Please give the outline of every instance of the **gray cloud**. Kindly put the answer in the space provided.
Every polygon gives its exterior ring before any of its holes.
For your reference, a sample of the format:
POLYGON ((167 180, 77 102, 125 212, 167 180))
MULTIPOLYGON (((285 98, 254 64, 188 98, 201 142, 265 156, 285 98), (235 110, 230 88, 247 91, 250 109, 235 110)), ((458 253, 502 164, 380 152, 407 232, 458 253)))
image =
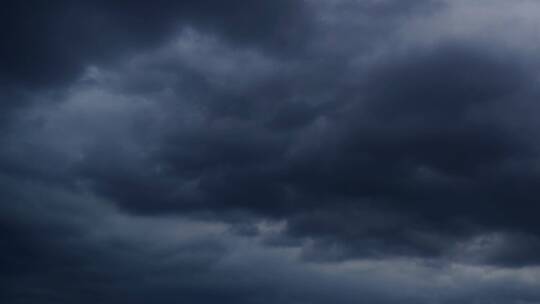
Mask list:
POLYGON ((536 219, 539 174, 537 137, 538 59, 531 37, 537 35, 533 1, 513 3, 479 1, 362 1, 253 2, 240 0, 226 5, 208 2, 104 3, 59 3, 38 11, 12 3, 13 15, 4 20, 2 40, 11 39, 13 48, 4 53, 1 96, 5 98, 0 141, 2 251, 1 255, 3 300, 8 303, 40 302, 132 302, 319 303, 533 303, 538 300, 538 257, 540 229, 536 219), (44 24, 41 28, 28 27, 31 19, 44 24), (4 29, 17 27, 18 37, 4 29), (34 49, 22 48, 32 41, 34 49), (512 23, 515 33, 504 26, 512 23))

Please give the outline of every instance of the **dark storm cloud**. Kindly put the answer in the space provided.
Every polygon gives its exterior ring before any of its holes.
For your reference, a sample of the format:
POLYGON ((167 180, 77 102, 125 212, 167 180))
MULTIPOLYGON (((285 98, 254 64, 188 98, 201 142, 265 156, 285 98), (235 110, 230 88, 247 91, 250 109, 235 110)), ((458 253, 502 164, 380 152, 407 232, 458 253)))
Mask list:
MULTIPOLYGON (((283 217, 290 221, 290 232, 298 236, 322 236, 325 241, 344 245, 345 256, 364 255, 442 255, 460 239, 487 229, 516 229, 536 233, 538 229, 533 213, 522 212, 523 208, 533 211, 538 173, 526 164, 534 160, 537 148, 530 140, 531 126, 528 121, 512 123, 514 107, 526 106, 536 93, 534 89, 535 75, 514 55, 505 55, 481 45, 466 45, 450 42, 431 48, 389 53, 383 62, 370 65, 361 73, 344 66, 331 67, 339 72, 328 73, 325 65, 308 68, 313 74, 303 74, 304 62, 292 62, 297 68, 280 70, 256 84, 256 91, 249 87, 231 91, 207 82, 196 97, 201 107, 187 110, 202 120, 191 126, 173 122, 163 134, 157 148, 134 163, 122 161, 122 153, 105 155, 95 150, 77 170, 96 191, 109 195, 129 209, 144 213, 196 211, 225 212, 250 212, 260 216, 283 217), (405 219, 396 222, 390 217, 381 217, 381 224, 375 229, 362 226, 364 206, 399 213, 405 219), (495 207, 507 210, 503 215, 495 207), (316 210, 314 217, 307 210, 316 210)), ((175 101, 165 106, 170 111, 186 111, 184 102, 175 101)), ((185 83, 172 83, 178 95, 185 92, 185 83)), ((207 80, 203 74, 193 79, 207 80)))
POLYGON ((210 301, 220 293, 226 298, 226 292, 213 291, 217 295, 205 295, 204 278, 199 281, 199 286, 190 286, 183 275, 197 271, 202 277, 225 253, 225 247, 212 235, 199 237, 198 225, 171 225, 150 221, 134 220, 135 225, 129 225, 132 220, 123 218, 91 197, 81 197, 62 190, 35 184, 14 182, 2 177, 2 187, 10 186, 12 190, 3 192, 3 200, 9 200, 13 207, 2 206, 2 249, 1 300, 6 303, 18 303, 22 301, 39 301, 45 303, 53 303, 66 300, 86 303, 116 299, 122 303, 152 300, 161 303, 171 298, 188 300, 192 297, 210 301), (171 234, 169 239, 160 234, 160 241, 145 237, 140 233, 150 234, 158 225, 162 229, 191 229, 193 240, 188 239, 180 242, 171 234), (32 192, 28 195, 21 195, 20 187, 32 192), (121 225, 121 233, 114 233, 115 225, 121 225), (148 279, 155 281, 145 286, 143 282, 148 279), (73 200, 77 200, 77 205, 73 206, 73 200), (173 280, 178 286, 171 286, 173 280), (98 224, 101 228, 91 227, 98 224))
POLYGON ((537 221, 540 174, 538 170, 538 57, 527 37, 535 37, 534 3, 507 4, 497 1, 290 1, 237 1, 224 3, 209 1, 99 2, 5 3, 2 37, 10 47, 1 51, 3 114, 0 142, 1 260, 2 300, 10 304, 28 301, 125 302, 330 303, 526 303, 538 301, 540 226, 537 221), (14 105, 25 100, 35 100, 25 107, 14 105), (520 35, 505 29, 511 23, 520 35))
POLYGON ((249 44, 264 43, 276 48, 287 48, 289 44, 302 38, 294 33, 303 31, 302 25, 304 16, 299 2, 291 1, 254 2, 248 1, 171 1, 57 1, 53 3, 46 3, 39 1, 3 1, 1 21, 3 47, 0 56, 3 83, 48 84, 73 79, 85 65, 100 62, 137 48, 152 46, 168 37, 183 25, 199 26, 224 35, 236 41, 249 44))
POLYGON ((77 79, 88 65, 105 64, 145 49, 156 47, 183 28, 194 27, 231 40, 238 44, 263 49, 268 52, 290 54, 299 51, 309 35, 305 9, 300 1, 218 1, 163 1, 57 1, 53 3, 38 1, 2 1, 0 16, 0 40, 3 46, 0 52, 0 98, 2 102, 2 123, 9 119, 8 113, 57 89, 77 79))
POLYGON ((394 303, 398 301, 409 303, 430 303, 434 301, 445 303, 467 302, 472 297, 479 298, 478 303, 517 303, 521 300, 536 300, 539 292, 527 281, 538 276, 533 270, 522 269, 499 274, 482 268, 447 269, 411 264, 405 261, 366 262, 356 270, 354 265, 327 269, 298 262, 278 253, 226 233, 221 224, 189 221, 184 218, 131 217, 112 208, 101 198, 33 182, 23 182, 2 176, 2 200, 12 202, 1 206, 2 232, 2 246, 0 299, 6 303, 22 303, 26 302, 55 303, 63 301, 117 303, 167 303, 178 300, 211 303, 218 301, 225 303, 296 303, 303 300, 312 303, 356 303, 358 299, 366 298, 375 303, 394 303), (403 288, 388 290, 389 285, 403 288))
MULTIPOLYGON (((256 56, 252 65, 240 61, 252 55, 235 52, 235 44, 223 47, 220 41, 206 41, 196 34, 194 38, 188 35, 184 43, 202 44, 200 52, 223 59, 207 64, 195 57, 182 58, 176 49, 126 70, 130 73, 145 73, 145 77, 133 75, 120 80, 119 94, 162 100, 166 112, 165 125, 152 127, 152 119, 137 111, 141 122, 125 127, 126 144, 114 136, 98 141, 82 151, 84 158, 65 168, 69 172, 66 178, 112 198, 131 211, 157 213, 194 211, 245 213, 289 219, 291 233, 297 236, 321 236, 324 241, 344 245, 344 256, 426 255, 441 256, 459 239, 479 231, 479 226, 520 229, 535 232, 537 228, 533 215, 511 208, 506 211, 515 213, 511 218, 490 209, 511 204, 534 208, 528 197, 534 197, 536 173, 522 164, 515 168, 516 159, 526 162, 534 158, 536 147, 516 132, 528 125, 510 125, 505 120, 513 106, 524 102, 519 99, 524 92, 534 98, 534 75, 516 55, 503 53, 479 43, 447 42, 431 47, 415 47, 389 52, 376 62, 357 67, 351 62, 356 54, 348 54, 349 64, 298 59, 285 60, 256 56), (376 229, 359 225, 366 207, 399 213, 405 220, 396 221, 384 216, 376 229), (219 85, 220 80, 234 75, 247 83, 219 85), (233 68, 212 77, 213 69, 234 61, 233 68), (171 88, 174 95, 166 99, 158 94, 171 88), (189 126, 184 123, 191 115, 201 120, 189 126), (307 210, 326 215, 313 217, 307 210), (137 85, 125 86, 133 78, 137 85), (159 81, 154 81, 151 75, 159 75, 159 81)), ((109 116, 107 120, 124 120, 123 114, 109 116)), ((120 128, 113 122, 102 122, 110 128, 120 128)), ((40 172, 50 175, 54 170, 46 167, 40 172)))

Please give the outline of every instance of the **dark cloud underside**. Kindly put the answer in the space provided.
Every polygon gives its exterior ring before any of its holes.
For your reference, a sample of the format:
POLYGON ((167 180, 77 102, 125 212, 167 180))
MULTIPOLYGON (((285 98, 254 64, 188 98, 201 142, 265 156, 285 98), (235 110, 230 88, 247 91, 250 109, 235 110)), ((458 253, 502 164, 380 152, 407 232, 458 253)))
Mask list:
POLYGON ((501 1, 281 1, 157 1, 3 1, 0 12, 0 101, 0 302, 5 303, 159 303, 182 302, 213 303, 538 303, 540 227, 537 220, 540 183, 538 135, 538 60, 536 41, 540 8, 533 0, 508 3, 501 1))

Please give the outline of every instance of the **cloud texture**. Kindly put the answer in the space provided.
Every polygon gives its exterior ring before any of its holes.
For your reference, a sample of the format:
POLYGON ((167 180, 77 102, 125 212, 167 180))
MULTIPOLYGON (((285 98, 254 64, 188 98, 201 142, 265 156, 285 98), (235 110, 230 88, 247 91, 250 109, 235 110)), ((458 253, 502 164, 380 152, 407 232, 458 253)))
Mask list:
POLYGON ((303 303, 540 303, 540 225, 537 221, 540 180, 538 44, 540 6, 534 1, 357 0, 263 1, 162 1, 57 1, 50 5, 35 1, 4 1, 0 36, 6 47, 0 53, 0 300, 4 303, 303 303))

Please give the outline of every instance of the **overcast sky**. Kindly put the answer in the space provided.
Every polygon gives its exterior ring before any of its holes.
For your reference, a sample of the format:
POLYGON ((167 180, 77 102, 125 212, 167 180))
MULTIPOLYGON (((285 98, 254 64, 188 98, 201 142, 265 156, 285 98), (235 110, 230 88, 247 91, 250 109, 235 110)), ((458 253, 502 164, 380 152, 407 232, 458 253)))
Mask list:
POLYGON ((159 304, 180 303, 215 304, 540 304, 540 2, 533 0, 214 0, 25 1, 5 0, 0 6, 0 302, 5 304, 48 303, 159 304))

